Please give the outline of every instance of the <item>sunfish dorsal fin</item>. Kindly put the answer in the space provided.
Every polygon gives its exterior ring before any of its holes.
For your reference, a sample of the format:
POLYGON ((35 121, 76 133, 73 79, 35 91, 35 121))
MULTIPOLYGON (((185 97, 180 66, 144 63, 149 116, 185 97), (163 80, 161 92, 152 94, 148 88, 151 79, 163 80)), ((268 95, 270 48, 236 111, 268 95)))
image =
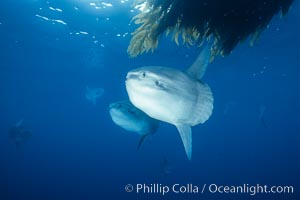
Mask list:
POLYGON ((176 125, 176 126, 179 132, 185 149, 188 159, 191 160, 192 154, 192 131, 190 126, 181 124, 180 124, 176 125))
POLYGON ((196 60, 194 62, 187 70, 187 74, 188 74, 194 78, 198 80, 201 80, 205 73, 210 59, 211 54, 210 51, 210 45, 207 44, 198 56, 196 60))

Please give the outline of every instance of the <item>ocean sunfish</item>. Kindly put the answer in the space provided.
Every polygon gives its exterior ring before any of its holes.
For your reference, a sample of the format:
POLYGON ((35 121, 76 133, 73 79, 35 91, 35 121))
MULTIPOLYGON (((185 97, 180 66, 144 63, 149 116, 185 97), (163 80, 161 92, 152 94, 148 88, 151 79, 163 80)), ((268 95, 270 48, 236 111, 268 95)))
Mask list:
POLYGON ((121 101, 113 103, 110 104, 109 108, 109 112, 112 119, 114 123, 126 130, 131 132, 135 132, 139 134, 141 137, 137 149, 139 149, 142 144, 148 136, 154 134, 156 131, 158 127, 159 122, 156 120, 150 117, 142 111, 137 108, 128 101, 124 100, 126 101, 121 101))
POLYGON ((192 153, 192 135, 191 126, 203 123, 208 120, 212 113, 213 107, 213 95, 209 86, 201 81, 204 74, 210 58, 210 47, 206 46, 202 51, 193 64, 184 72, 176 69, 160 66, 150 66, 138 68, 128 72, 126 79, 126 87, 129 98, 133 105, 143 111, 152 118, 172 124, 176 126, 180 134, 188 158, 191 159, 192 153))
POLYGON ((87 100, 91 101, 95 106, 96 104, 98 99, 103 96, 104 92, 104 89, 102 88, 91 88, 87 86, 86 87, 86 93, 85 95, 87 100))
POLYGON ((164 157, 160 164, 160 175, 161 173, 162 177, 166 177, 170 174, 172 173, 172 169, 169 162, 166 157, 164 157))
POLYGON ((32 132, 30 130, 26 129, 25 128, 22 124, 23 124, 23 119, 19 120, 14 126, 10 128, 9 133, 10 138, 13 140, 16 145, 17 148, 19 148, 22 142, 32 137, 32 132))

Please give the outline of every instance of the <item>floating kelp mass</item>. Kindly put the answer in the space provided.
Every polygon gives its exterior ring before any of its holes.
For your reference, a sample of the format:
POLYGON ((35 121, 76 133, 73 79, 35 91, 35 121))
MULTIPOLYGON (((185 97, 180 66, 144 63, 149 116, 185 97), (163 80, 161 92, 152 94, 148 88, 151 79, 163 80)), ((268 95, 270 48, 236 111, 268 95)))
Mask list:
POLYGON ((178 45, 181 40, 183 44, 194 45, 200 45, 207 40, 212 40, 212 57, 219 54, 224 55, 229 54, 235 47, 239 43, 251 36, 251 44, 255 41, 263 30, 267 27, 273 16, 279 13, 284 16, 288 11, 291 5, 294 0, 138 0, 134 3, 137 5, 146 4, 140 13, 133 18, 136 24, 140 25, 132 34, 133 36, 127 51, 132 58, 147 51, 153 51, 157 48, 159 38, 163 33, 172 34, 172 38, 178 45))

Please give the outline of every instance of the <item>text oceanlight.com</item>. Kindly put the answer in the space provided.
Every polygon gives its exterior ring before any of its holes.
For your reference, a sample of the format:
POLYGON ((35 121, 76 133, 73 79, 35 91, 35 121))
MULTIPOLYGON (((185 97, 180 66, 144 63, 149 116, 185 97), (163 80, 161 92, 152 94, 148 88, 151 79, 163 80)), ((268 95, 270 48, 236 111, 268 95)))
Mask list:
POLYGON ((133 185, 128 183, 125 187, 125 192, 133 192, 139 194, 158 194, 165 195, 169 193, 178 194, 202 194, 206 193, 217 194, 247 194, 252 196, 259 194, 294 194, 294 186, 273 186, 256 184, 256 185, 245 184, 239 185, 231 185, 205 184, 201 185, 189 184, 180 184, 176 183, 172 185, 167 185, 156 183, 151 184, 147 184, 143 183, 144 184, 137 184, 133 185))

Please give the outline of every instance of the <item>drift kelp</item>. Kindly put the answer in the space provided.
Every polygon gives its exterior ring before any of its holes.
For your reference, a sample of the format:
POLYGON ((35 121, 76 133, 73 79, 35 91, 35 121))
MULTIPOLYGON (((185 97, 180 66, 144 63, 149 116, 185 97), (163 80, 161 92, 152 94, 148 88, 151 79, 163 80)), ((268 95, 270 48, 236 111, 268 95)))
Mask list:
POLYGON ((133 35, 128 50, 129 56, 134 57, 150 50, 153 51, 157 48, 159 37, 164 33, 168 34, 172 32, 172 38, 178 45, 180 40, 180 35, 184 44, 193 45, 201 45, 203 41, 210 39, 213 40, 212 52, 212 56, 219 54, 224 55, 229 54, 239 42, 241 42, 251 35, 251 44, 255 41, 262 31, 267 27, 273 16, 280 12, 285 15, 294 0, 202 0, 137 0, 136 5, 146 3, 145 7, 142 12, 133 18, 136 24, 141 25, 131 34, 133 35))

